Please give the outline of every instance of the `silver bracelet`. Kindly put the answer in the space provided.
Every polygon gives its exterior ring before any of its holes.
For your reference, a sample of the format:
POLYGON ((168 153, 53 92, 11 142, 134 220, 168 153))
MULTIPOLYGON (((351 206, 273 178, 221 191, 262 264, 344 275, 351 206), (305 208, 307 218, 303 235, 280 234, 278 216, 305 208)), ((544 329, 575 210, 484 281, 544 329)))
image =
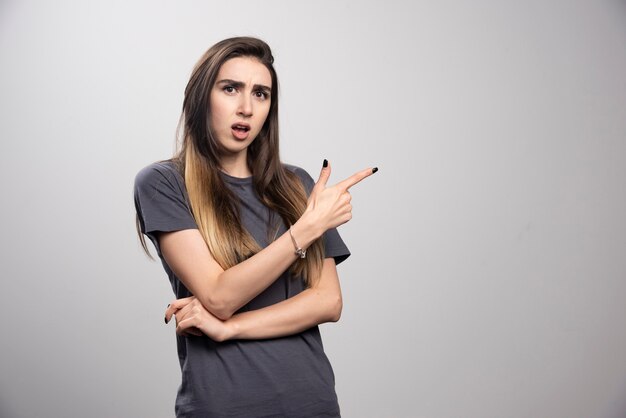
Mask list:
POLYGON ((290 226, 289 231, 291 238, 294 245, 295 250, 295 254, 299 256, 300 258, 304 259, 306 256, 306 250, 304 250, 300 247, 298 245, 294 237, 290 226))

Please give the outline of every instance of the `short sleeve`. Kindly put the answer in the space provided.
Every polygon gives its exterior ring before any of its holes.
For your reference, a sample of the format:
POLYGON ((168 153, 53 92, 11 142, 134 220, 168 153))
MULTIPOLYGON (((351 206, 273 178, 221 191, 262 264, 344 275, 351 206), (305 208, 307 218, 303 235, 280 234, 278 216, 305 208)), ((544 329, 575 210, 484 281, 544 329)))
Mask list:
MULTIPOLYGON (((337 265, 347 259, 351 254, 336 228, 331 228, 324 233, 323 237, 325 252, 325 257, 327 258, 334 257, 336 265, 337 265)), ((315 184, 315 182, 308 172, 302 168, 290 165, 284 165, 289 169, 299 176, 302 181, 308 197, 311 192, 315 184)))
POLYGON ((146 234, 150 238, 159 252, 158 243, 154 232, 168 232, 187 229, 197 229, 197 225, 191 212, 184 181, 171 162, 158 162, 150 165, 141 170, 135 177, 134 192, 135 205, 142 233, 146 234))

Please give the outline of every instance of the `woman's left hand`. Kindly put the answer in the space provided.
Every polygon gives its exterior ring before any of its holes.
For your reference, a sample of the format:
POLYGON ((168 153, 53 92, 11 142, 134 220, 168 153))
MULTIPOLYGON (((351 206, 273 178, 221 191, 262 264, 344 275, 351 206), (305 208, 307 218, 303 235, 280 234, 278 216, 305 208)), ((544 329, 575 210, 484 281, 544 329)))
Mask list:
POLYGON ((198 336, 204 334, 215 341, 221 342, 228 339, 228 328, 226 322, 219 319, 209 312, 200 302, 195 296, 179 299, 172 302, 165 311, 165 322, 169 323, 173 314, 176 318, 176 322, 177 326, 176 331, 177 335, 185 336, 194 335, 198 336))

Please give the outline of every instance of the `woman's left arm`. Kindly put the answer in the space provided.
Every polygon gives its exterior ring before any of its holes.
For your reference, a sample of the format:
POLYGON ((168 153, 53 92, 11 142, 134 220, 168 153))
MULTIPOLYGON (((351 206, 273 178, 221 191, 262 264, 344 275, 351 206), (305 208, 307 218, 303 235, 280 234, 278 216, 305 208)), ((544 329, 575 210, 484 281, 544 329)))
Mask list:
POLYGON ((209 312, 193 297, 174 301, 166 311, 166 323, 175 313, 178 325, 176 331, 179 335, 197 334, 197 329, 216 341, 223 341, 231 339, 255 339, 274 338, 293 334, 303 331, 321 323, 339 321, 342 309, 342 297, 334 258, 326 258, 323 263, 320 279, 311 287, 290 298, 270 306, 256 310, 236 314, 227 320, 222 321, 215 317, 209 312))

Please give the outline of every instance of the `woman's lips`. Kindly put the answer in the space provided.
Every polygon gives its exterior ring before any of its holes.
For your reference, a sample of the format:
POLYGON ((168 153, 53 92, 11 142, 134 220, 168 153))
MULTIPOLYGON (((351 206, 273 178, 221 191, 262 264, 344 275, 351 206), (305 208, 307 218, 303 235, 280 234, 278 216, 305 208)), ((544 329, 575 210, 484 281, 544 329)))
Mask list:
POLYGON ((244 140, 248 138, 250 129, 250 125, 246 123, 236 123, 231 126, 231 130, 233 134, 234 137, 240 140, 244 140))

